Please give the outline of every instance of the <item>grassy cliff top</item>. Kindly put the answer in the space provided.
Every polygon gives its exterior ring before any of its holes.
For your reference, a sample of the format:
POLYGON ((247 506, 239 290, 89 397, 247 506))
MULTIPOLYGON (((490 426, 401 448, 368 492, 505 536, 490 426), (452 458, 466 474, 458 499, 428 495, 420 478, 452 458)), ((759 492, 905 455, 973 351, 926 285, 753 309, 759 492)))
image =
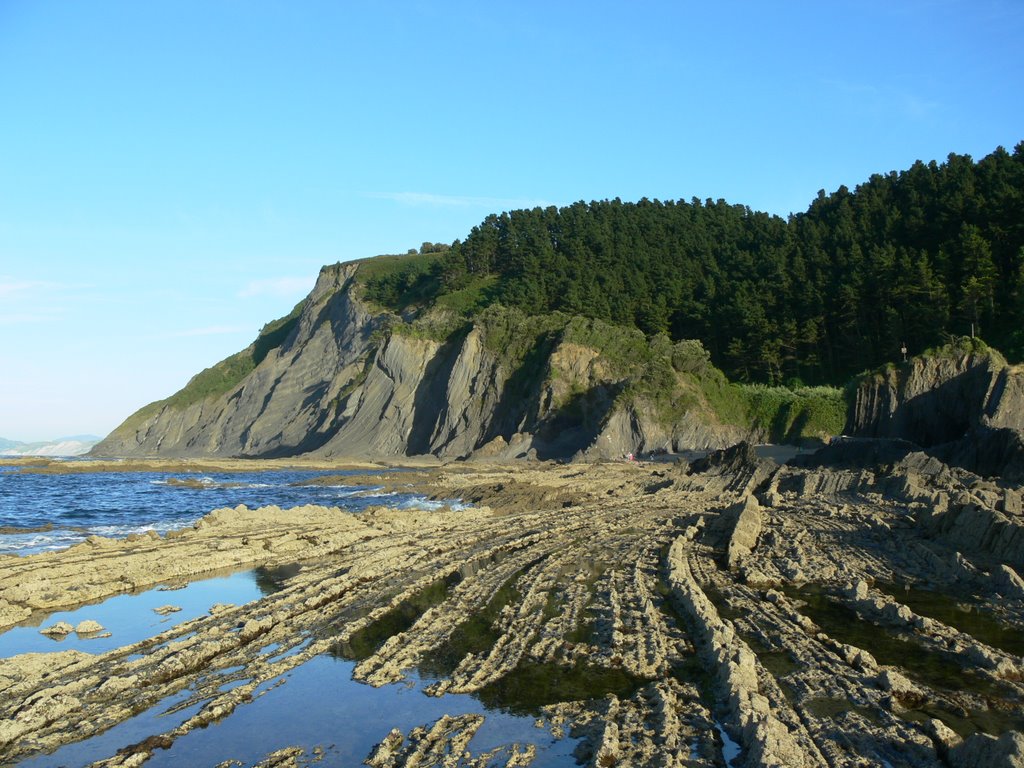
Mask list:
POLYGON ((868 382, 879 382, 894 377, 901 379, 911 371, 915 363, 941 360, 960 361, 971 356, 973 365, 988 362, 998 368, 1009 364, 1000 351, 990 346, 978 336, 956 336, 948 339, 946 343, 925 349, 919 354, 908 358, 906 362, 890 362, 851 378, 845 386, 848 398, 862 384, 868 382))

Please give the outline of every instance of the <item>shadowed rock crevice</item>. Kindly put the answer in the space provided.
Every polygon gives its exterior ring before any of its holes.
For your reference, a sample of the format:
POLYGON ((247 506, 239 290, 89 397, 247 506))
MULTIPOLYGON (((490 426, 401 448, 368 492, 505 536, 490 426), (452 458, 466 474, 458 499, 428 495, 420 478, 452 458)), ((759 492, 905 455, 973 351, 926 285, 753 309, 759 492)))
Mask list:
POLYGON ((413 417, 405 451, 409 455, 421 455, 440 451, 444 446, 444 441, 439 445, 433 442, 434 437, 451 408, 447 395, 450 381, 468 332, 468 328, 462 332, 458 332, 444 342, 430 361, 426 365, 423 378, 416 390, 413 402, 413 417))

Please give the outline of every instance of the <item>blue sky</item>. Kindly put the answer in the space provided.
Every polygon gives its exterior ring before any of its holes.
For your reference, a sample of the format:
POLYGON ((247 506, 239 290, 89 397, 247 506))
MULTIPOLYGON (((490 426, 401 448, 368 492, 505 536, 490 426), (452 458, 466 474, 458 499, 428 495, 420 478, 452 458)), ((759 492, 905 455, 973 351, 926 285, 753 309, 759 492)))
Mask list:
POLYGON ((816 193, 955 152, 979 157, 1024 140, 1024 3, 1014 0, 699 2, 280 2, 269 0, 90 1, 0 0, 0 437, 29 440, 88 432, 104 434, 143 404, 176 392, 191 375, 247 345, 265 322, 286 313, 311 288, 320 265, 460 238, 489 212, 605 198, 719 198, 783 215, 804 210, 816 193))

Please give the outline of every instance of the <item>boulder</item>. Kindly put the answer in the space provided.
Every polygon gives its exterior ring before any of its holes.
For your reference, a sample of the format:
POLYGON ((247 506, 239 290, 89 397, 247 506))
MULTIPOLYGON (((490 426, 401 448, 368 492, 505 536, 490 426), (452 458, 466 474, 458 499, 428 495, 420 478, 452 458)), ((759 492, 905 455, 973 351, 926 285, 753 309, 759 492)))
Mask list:
POLYGON ((921 696, 922 692, 916 685, 901 673, 892 669, 885 669, 878 675, 877 679, 880 689, 891 692, 899 698, 912 698, 921 696))
POLYGON ((1024 600, 1024 580, 1008 565, 1003 564, 993 571, 993 582, 999 592, 1006 597, 1019 600, 1024 600))
POLYGON ((755 496, 750 495, 737 505, 738 509, 735 526, 729 540, 727 552, 727 563, 730 568, 736 567, 742 558, 750 554, 755 547, 763 525, 762 515, 759 504, 755 496))
POLYGON ((955 768, 1024 768, 1024 734, 1017 731, 1007 731, 998 738, 985 734, 975 734, 949 750, 949 764, 955 768))
POLYGON ((40 633, 49 636, 57 638, 62 638, 70 634, 76 630, 71 624, 61 621, 40 630, 40 633))

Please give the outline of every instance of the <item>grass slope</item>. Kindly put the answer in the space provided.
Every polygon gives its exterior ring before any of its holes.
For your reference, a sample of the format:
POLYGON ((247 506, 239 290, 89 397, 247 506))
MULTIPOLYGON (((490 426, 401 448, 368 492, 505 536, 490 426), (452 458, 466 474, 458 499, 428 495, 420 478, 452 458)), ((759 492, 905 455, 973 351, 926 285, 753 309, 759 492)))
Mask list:
POLYGON ((262 362, 271 351, 281 346, 297 324, 306 303, 305 299, 296 305, 288 315, 266 324, 260 331, 256 339, 245 349, 196 374, 182 389, 165 399, 148 404, 131 415, 114 433, 132 431, 141 423, 166 408, 182 410, 194 404, 223 395, 237 386, 262 362))

